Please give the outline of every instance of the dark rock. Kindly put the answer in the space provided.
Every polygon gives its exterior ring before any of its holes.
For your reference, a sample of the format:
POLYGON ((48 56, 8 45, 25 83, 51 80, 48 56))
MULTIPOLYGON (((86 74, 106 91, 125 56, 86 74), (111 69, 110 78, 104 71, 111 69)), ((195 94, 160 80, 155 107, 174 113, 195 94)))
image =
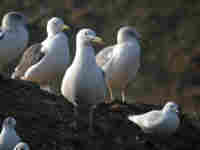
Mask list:
POLYGON ((79 115, 80 119, 77 130, 73 130, 71 126, 74 122, 73 107, 63 96, 56 96, 40 90, 40 87, 30 82, 0 78, 0 95, 1 99, 0 112, 0 123, 2 124, 3 119, 8 116, 14 116, 17 121, 17 125, 16 129, 22 139, 30 144, 31 149, 39 149, 41 150, 52 149, 85 150, 105 150, 109 149, 124 150, 175 150, 179 149, 183 150, 190 149, 200 149, 200 134, 199 123, 200 122, 188 119, 185 115, 181 115, 181 126, 174 135, 166 138, 162 138, 151 135, 144 134, 138 126, 128 120, 127 116, 131 114, 139 114, 155 109, 159 109, 163 106, 156 105, 138 104, 122 104, 118 101, 111 104, 99 104, 95 112, 94 126, 95 136, 91 136, 88 132, 88 112, 82 113, 79 115))

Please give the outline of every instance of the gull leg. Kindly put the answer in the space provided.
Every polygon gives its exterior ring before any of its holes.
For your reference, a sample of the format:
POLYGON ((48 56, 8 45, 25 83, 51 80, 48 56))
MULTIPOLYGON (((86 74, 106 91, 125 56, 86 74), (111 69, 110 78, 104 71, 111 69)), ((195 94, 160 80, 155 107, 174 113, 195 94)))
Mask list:
POLYGON ((126 91, 125 89, 122 89, 121 93, 122 101, 123 105, 125 103, 126 91))
POLYGON ((111 87, 109 87, 110 98, 112 102, 114 99, 114 98, 111 87))
POLYGON ((121 93, 122 103, 125 104, 127 91, 128 88, 131 84, 131 82, 127 82, 127 84, 125 84, 125 85, 122 89, 121 93))
POLYGON ((75 130, 77 130, 77 125, 78 117, 79 115, 77 106, 74 106, 73 108, 73 112, 75 120, 74 120, 72 124, 72 128, 75 130))
POLYGON ((113 95, 111 86, 109 82, 110 81, 107 81, 107 85, 110 97, 110 100, 105 103, 110 103, 114 100, 114 96, 113 95))
POLYGON ((92 135, 94 135, 94 130, 93 126, 94 120, 94 113, 97 107, 97 105, 92 105, 89 112, 89 133, 92 135))
POLYGON ((129 84, 127 84, 123 89, 122 87, 121 94, 122 103, 125 104, 126 98, 126 94, 129 84))

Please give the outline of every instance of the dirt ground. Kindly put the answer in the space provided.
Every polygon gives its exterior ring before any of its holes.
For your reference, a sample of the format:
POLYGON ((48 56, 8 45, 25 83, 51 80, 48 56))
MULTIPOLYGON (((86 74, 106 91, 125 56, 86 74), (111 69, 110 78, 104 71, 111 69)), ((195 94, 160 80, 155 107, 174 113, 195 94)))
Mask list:
POLYGON ((175 134, 169 137, 161 137, 163 138, 145 134, 134 124, 126 119, 129 114, 137 114, 149 111, 149 110, 162 108, 161 106, 142 104, 122 104, 118 101, 112 104, 99 104, 95 113, 94 128, 95 133, 93 136, 88 133, 88 119, 86 111, 80 114, 76 131, 73 127, 74 118, 73 115, 73 107, 61 96, 56 96, 40 90, 38 86, 28 82, 19 81, 19 80, 6 79, 0 78, 0 95, 1 99, 0 112, 0 124, 2 124, 3 119, 8 116, 14 116, 17 121, 16 129, 21 138, 30 145, 31 149, 44 150, 101 150, 112 150, 110 149, 120 150, 187 150, 191 149, 196 150, 200 150, 200 126, 199 122, 189 119, 185 114, 180 114, 181 120, 181 126, 175 134))

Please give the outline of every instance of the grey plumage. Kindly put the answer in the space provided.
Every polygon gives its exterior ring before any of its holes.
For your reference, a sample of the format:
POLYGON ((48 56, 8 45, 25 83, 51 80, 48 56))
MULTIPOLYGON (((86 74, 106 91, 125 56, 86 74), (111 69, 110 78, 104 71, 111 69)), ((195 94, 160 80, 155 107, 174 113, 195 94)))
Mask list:
POLYGON ((47 38, 43 41, 32 46, 26 50, 19 64, 16 68, 15 71, 12 76, 14 78, 18 78, 38 83, 40 87, 44 89, 44 87, 49 87, 49 82, 50 82, 59 78, 64 75, 64 73, 69 64, 70 58, 68 41, 68 37, 62 31, 65 29, 69 30, 70 28, 69 26, 65 25, 62 19, 57 17, 53 17, 48 21, 47 26, 47 38))
POLYGON ((45 54, 42 52, 41 51, 42 46, 41 43, 37 43, 33 45, 25 51, 19 63, 15 69, 15 71, 12 75, 12 78, 19 79, 21 78, 19 77, 23 77, 28 68, 40 61, 44 56, 45 54))
POLYGON ((112 56, 112 52, 114 48, 114 46, 110 46, 108 47, 107 47, 102 50, 100 50, 102 51, 97 54, 99 55, 96 55, 96 61, 99 66, 103 66, 104 65, 110 60, 112 56))
POLYGON ((94 31, 90 29, 83 29, 78 32, 76 40, 76 54, 71 66, 66 70, 62 83, 61 90, 62 94, 72 103, 75 105, 81 104, 96 104, 99 102, 104 101, 104 99, 107 89, 104 77, 104 74, 100 67, 98 67, 96 63, 95 58, 94 50, 91 43, 96 39, 97 39, 96 35, 94 31))
POLYGON ((27 18, 22 14, 18 12, 9 12, 4 16, 2 20, 2 24, 0 30, 0 66, 1 72, 3 68, 16 59, 22 54, 28 43, 29 37, 29 36, 28 32, 26 28, 27 22, 27 18))
POLYGON ((105 48, 99 52, 96 56, 96 61, 99 66, 103 69, 106 75, 106 79, 109 90, 110 91, 111 99, 114 99, 112 92, 113 88, 117 88, 121 89, 122 100, 124 103, 125 99, 125 93, 130 83, 135 79, 137 71, 140 66, 140 46, 138 40, 140 37, 140 33, 136 32, 135 28, 128 26, 126 26, 119 29, 117 36, 117 44, 105 48))
POLYGON ((7 118, 3 121, 2 129, 0 135, 0 150, 13 150, 16 144, 20 142, 21 140, 21 139, 17 134, 15 130, 16 122, 15 118, 9 117, 7 118))
POLYGON ((179 118, 177 114, 178 110, 178 106, 173 102, 170 102, 166 103, 162 110, 153 110, 149 112, 142 114, 136 115, 132 115, 128 117, 128 119, 136 124, 146 133, 150 133, 160 135, 170 135, 174 133, 177 129, 179 126, 180 122, 179 118))
POLYGON ((105 81, 104 74, 101 68, 97 66, 95 58, 94 49, 92 45, 93 42, 98 43, 102 43, 102 39, 96 36, 96 34, 93 30, 89 29, 81 29, 78 33, 76 37, 76 54, 71 66, 66 70, 62 83, 61 87, 61 91, 64 97, 66 97, 70 103, 71 102, 74 105, 75 109, 75 117, 79 118, 78 117, 78 109, 76 108, 80 107, 80 105, 89 107, 87 108, 91 110, 89 116, 89 131, 92 135, 93 133, 93 114, 97 104, 104 101, 105 96, 107 91, 107 89, 105 81))

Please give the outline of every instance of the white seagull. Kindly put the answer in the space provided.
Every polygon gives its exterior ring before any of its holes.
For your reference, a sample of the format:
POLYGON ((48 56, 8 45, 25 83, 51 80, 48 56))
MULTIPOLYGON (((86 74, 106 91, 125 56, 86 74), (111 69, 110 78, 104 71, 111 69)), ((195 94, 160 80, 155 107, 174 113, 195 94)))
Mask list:
POLYGON ((47 26, 47 32, 48 36, 47 37, 44 41, 40 43, 36 43, 26 50, 19 64, 15 69, 15 71, 12 75, 12 78, 19 78, 25 80, 27 80, 38 83, 41 87, 41 88, 48 87, 48 85, 49 81, 54 80, 60 76, 63 76, 65 71, 69 65, 70 59, 69 49, 68 38, 64 32, 62 32, 64 29, 69 30, 70 28, 69 26, 65 25, 62 19, 57 17, 53 17, 48 21, 47 26))
POLYGON ((20 142, 21 140, 21 139, 17 134, 15 130, 16 122, 16 121, 13 117, 10 117, 6 118, 3 122, 2 131, 1 129, 0 138, 0 150, 13 150, 16 144, 20 142))
POLYGON ((136 30, 135 28, 128 26, 124 26, 119 29, 117 36, 117 42, 115 45, 107 47, 100 51, 96 56, 96 61, 99 66, 103 69, 106 75, 106 80, 111 98, 113 101, 114 97, 112 92, 113 88, 118 88, 121 90, 122 102, 124 103, 125 101, 126 91, 131 82, 135 79, 136 75, 137 72, 140 66, 140 46, 139 41, 140 35, 136 30))
POLYGON ((2 22, 0 29, 0 71, 2 72, 4 68, 8 66, 8 64, 15 60, 22 54, 24 50, 27 46, 29 38, 29 35, 26 26, 28 22, 27 19, 22 13, 18 12, 9 12, 3 17, 2 22))
MULTIPOLYGON (((104 74, 100 67, 96 64, 95 55, 94 49, 92 43, 98 43, 103 44, 103 42, 101 38, 96 36, 96 32, 91 29, 85 28, 79 31, 76 37, 76 52, 75 57, 72 63, 72 64, 66 71, 62 82, 61 91, 64 97, 66 97, 75 107, 75 108, 79 105, 83 104, 84 105, 92 105, 94 106, 99 103, 104 101, 105 96, 107 91, 107 88, 106 83, 104 78, 104 74)), ((90 120, 92 120, 92 117, 90 117, 90 120)))
POLYGON ((173 102, 167 102, 163 108, 162 110, 154 110, 143 114, 137 115, 132 115, 128 117, 128 119, 136 124, 146 133, 152 133, 158 135, 170 135, 174 133, 177 129, 179 127, 180 121, 180 120, 177 114, 178 112, 178 105, 173 102))

